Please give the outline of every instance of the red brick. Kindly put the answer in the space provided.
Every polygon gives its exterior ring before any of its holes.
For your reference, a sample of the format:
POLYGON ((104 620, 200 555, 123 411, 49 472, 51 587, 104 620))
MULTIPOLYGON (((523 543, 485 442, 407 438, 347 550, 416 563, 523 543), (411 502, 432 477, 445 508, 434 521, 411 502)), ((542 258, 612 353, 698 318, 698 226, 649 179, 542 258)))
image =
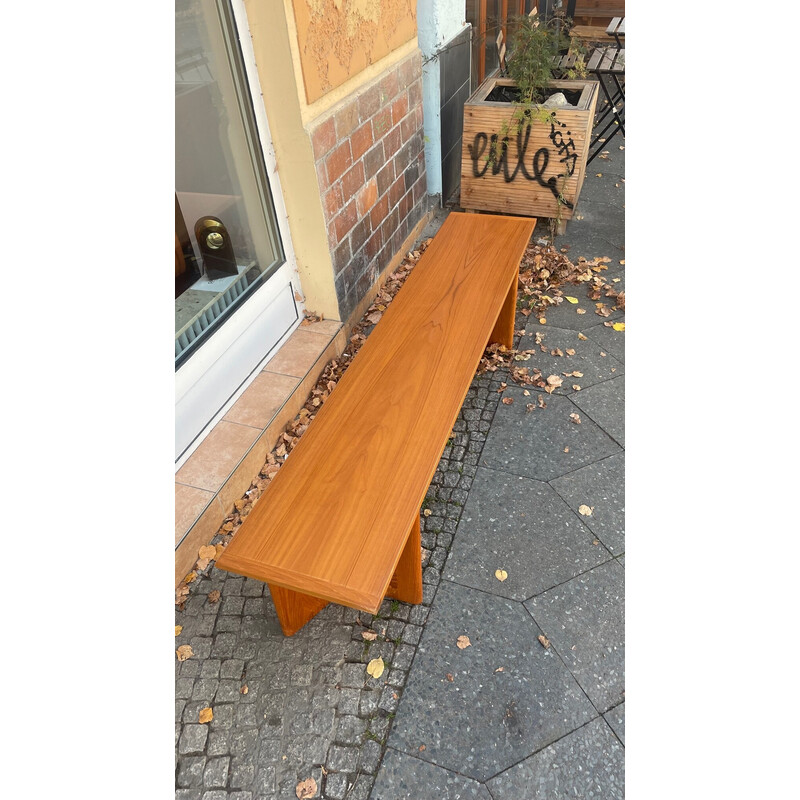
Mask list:
POLYGON ((332 224, 333 225, 337 242, 341 242, 350 230, 354 227, 358 220, 355 201, 351 200, 343 210, 334 220, 332 224))
POLYGON ((358 127, 359 121, 358 102, 352 101, 335 113, 336 133, 338 140, 342 140, 348 137, 358 127))
POLYGON ((360 159, 369 149, 373 143, 372 123, 369 120, 354 132, 350 139, 352 155, 354 161, 360 159))
POLYGON ((380 109, 381 101, 381 89, 380 85, 375 85, 358 97, 358 105, 359 113, 361 121, 371 118, 380 109))
POLYGON ((333 148, 337 141, 334 122, 333 118, 329 118, 314 130, 311 137, 312 141, 312 146, 315 160, 319 159, 325 155, 333 148))
POLYGON ((400 127, 402 144, 405 144, 411 137, 417 128, 416 121, 416 114, 412 113, 407 116, 401 123, 400 127))
POLYGON ((399 211, 401 219, 405 219, 409 212, 412 206, 412 197, 413 193, 412 190, 408 190, 404 195, 400 202, 399 207, 399 211))
POLYGON ((410 58, 398 66, 398 76, 400 88, 404 88, 412 82, 416 76, 417 70, 417 66, 416 61, 410 58))
POLYGON ((342 176, 352 165, 352 161, 351 150, 349 140, 343 142, 333 150, 326 160, 326 167, 329 183, 332 184, 342 176))
POLYGON ((385 158, 387 161, 393 157, 401 147, 401 130, 400 126, 396 126, 383 139, 385 158))
POLYGON ((388 102, 393 100, 397 95, 400 90, 397 71, 393 71, 383 79, 380 84, 383 95, 383 102, 388 102))
POLYGON ((394 207, 400 200, 405 190, 403 175, 400 175, 392 185, 389 191, 389 203, 390 207, 394 207))
POLYGON ((379 201, 375 204, 373 206, 370 212, 370 217, 373 230, 378 230, 389 211, 389 198, 388 193, 383 195, 379 201))
POLYGON ((395 126, 404 118, 408 111, 408 98, 405 92, 392 103, 392 121, 395 126))
POLYGON ((341 184, 343 195, 346 201, 355 196, 358 191, 364 184, 364 171, 362 162, 359 161, 342 177, 341 184))
POLYGON ((395 177, 394 164, 391 159, 377 174, 378 195, 381 196, 388 190, 395 177))
POLYGON ((377 187, 377 180, 373 177, 357 194, 357 205, 358 215, 361 217, 365 216, 375 204, 378 198, 377 187))
POLYGON ((414 107, 420 104, 422 100, 422 83, 421 79, 418 79, 409 86, 408 90, 409 106, 414 107))
POLYGON ((391 107, 387 107, 380 110, 374 117, 372 121, 375 139, 382 139, 391 128, 392 126, 392 120, 391 107))
POLYGON ((385 165, 383 143, 379 141, 364 155, 363 159, 365 174, 365 178, 368 179, 376 175, 379 170, 385 165))
POLYGON ((326 214, 326 219, 329 220, 336 216, 343 206, 341 189, 340 184, 337 183, 324 195, 324 207, 326 214))
POLYGON ((376 229, 372 236, 366 242, 364 250, 366 256, 369 261, 371 261, 377 256, 381 249, 383 242, 381 231, 376 229))

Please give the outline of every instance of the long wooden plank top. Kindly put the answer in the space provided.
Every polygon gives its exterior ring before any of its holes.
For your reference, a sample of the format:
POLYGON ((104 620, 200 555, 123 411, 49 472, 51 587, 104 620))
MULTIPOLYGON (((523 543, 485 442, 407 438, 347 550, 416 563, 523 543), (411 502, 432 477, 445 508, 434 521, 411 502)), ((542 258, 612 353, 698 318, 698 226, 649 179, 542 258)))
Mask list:
POLYGON ((515 285, 520 261, 537 220, 531 218, 451 213, 311 424, 216 563, 219 568, 372 613, 377 612, 489 338, 511 287, 515 285))

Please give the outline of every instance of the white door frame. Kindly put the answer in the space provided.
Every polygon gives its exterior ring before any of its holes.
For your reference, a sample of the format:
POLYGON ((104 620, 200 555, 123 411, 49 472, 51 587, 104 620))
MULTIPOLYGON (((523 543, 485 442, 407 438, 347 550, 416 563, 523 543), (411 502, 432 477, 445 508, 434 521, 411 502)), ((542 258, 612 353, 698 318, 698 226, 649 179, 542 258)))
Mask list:
POLYGON ((298 315, 274 345, 252 368, 245 378, 235 386, 225 402, 213 412, 203 428, 183 452, 176 455, 175 470, 179 469, 255 378, 266 363, 299 325, 303 317, 303 297, 276 158, 261 89, 244 0, 231 0, 231 6, 256 123, 256 133, 262 152, 277 224, 286 261, 265 282, 175 373, 176 415, 190 413, 190 409, 203 408, 204 385, 226 380, 233 365, 224 361, 247 353, 252 360, 252 342, 248 348, 247 335, 261 336, 260 330, 270 324, 270 307, 282 303, 280 296, 288 285, 298 315))

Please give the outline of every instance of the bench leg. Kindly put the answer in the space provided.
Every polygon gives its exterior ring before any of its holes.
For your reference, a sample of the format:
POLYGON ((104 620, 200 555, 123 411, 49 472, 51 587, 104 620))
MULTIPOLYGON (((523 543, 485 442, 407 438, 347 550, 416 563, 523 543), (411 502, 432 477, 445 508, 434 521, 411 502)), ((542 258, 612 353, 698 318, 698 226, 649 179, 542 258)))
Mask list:
POLYGON ((328 601, 281 587, 268 584, 283 633, 287 636, 292 636, 329 603, 328 601))
POLYGON ((421 603, 423 598, 421 558, 421 532, 419 515, 417 515, 416 520, 409 534, 407 541, 387 590, 386 596, 406 603, 417 604, 421 603))
POLYGON ((489 339, 489 344, 498 343, 510 349, 513 345, 515 318, 517 298, 517 287, 518 281, 516 275, 512 284, 494 328, 489 339))

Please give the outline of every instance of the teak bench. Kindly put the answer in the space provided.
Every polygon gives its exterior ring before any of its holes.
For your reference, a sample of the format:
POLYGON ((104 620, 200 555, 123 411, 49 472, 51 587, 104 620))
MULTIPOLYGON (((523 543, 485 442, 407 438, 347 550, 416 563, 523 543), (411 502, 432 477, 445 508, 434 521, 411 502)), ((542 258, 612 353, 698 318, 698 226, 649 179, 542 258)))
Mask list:
POLYGON ((217 562, 218 568, 267 582, 283 632, 290 637, 330 602, 376 614, 385 596, 416 604, 422 601, 420 509, 487 342, 512 346, 519 264, 537 221, 531 218, 451 213, 323 406, 217 562))

